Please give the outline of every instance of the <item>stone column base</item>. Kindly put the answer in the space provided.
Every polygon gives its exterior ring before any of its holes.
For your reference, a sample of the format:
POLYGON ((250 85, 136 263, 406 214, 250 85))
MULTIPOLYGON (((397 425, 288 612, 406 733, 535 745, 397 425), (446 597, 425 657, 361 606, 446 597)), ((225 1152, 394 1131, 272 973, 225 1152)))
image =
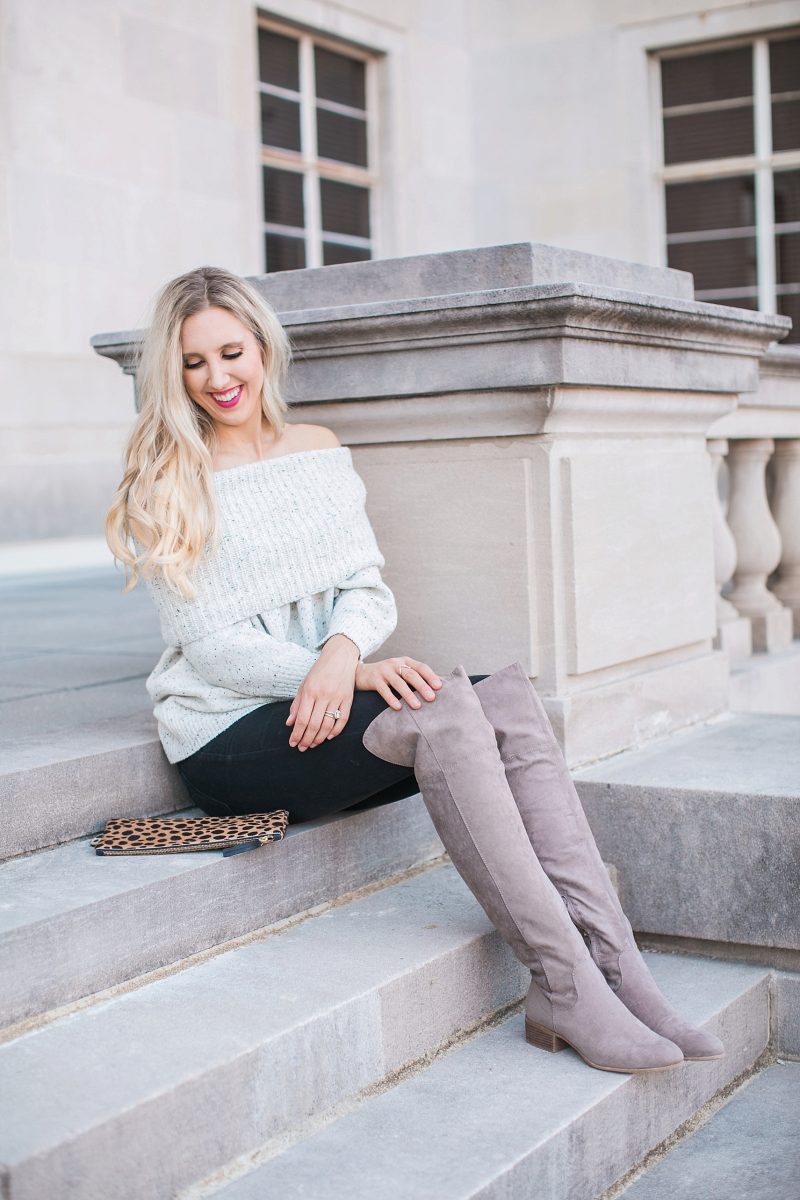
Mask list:
POLYGON ((725 652, 714 650, 690 659, 657 668, 649 665, 640 672, 560 698, 541 698, 570 767, 582 765, 627 749, 637 747, 686 726, 714 717, 729 710, 730 671, 728 657, 725 652))
POLYGON ((718 631, 713 641, 714 649, 726 651, 731 665, 746 661, 753 654, 751 622, 747 617, 739 617, 727 621, 718 627, 718 631))
POLYGON ((791 644, 793 637, 793 615, 790 609, 781 606, 764 613, 749 618, 752 629, 753 652, 771 652, 785 649, 791 644))

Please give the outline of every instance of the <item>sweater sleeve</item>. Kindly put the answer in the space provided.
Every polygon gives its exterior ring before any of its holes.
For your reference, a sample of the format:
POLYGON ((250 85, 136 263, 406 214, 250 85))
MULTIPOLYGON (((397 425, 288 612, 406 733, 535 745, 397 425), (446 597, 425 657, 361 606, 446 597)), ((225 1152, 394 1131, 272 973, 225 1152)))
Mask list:
POLYGON ((345 580, 339 587, 328 628, 319 643, 320 648, 333 634, 344 634, 358 646, 362 660, 383 644, 397 626, 397 611, 394 595, 382 579, 378 565, 372 565, 356 572, 345 580))
POLYGON ((319 657, 319 651, 309 650, 294 642, 280 640, 269 633, 257 615, 235 623, 183 645, 182 652, 188 662, 207 683, 249 696, 289 699, 295 696, 304 678, 319 657))

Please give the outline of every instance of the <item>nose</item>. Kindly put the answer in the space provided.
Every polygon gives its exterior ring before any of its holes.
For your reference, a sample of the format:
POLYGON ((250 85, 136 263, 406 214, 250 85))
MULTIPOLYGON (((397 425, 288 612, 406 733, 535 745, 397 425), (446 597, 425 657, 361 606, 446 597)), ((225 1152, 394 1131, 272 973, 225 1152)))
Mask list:
POLYGON ((229 375, 226 365, 221 360, 211 360, 209 368, 209 391, 223 391, 229 384, 229 375))

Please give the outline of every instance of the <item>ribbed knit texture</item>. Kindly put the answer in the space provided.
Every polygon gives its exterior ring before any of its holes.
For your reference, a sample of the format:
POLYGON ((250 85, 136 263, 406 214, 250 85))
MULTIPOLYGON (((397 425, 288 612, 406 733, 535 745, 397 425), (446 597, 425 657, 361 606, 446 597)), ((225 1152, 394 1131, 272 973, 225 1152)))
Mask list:
POLYGON ((334 586, 365 566, 384 564, 365 510, 366 487, 354 469, 349 447, 341 446, 290 454, 243 465, 214 473, 214 487, 218 513, 219 542, 215 553, 209 545, 191 580, 198 590, 196 599, 189 602, 168 586, 160 573, 146 582, 159 612, 162 636, 168 645, 180 646, 234 622, 334 586))
POLYGON ((167 647, 146 682, 164 751, 171 764, 188 757, 245 714, 266 703, 293 698, 327 639, 340 632, 357 644, 362 659, 379 647, 397 626, 395 599, 379 573, 384 563, 364 508, 366 489, 353 467, 349 447, 336 447, 269 459, 214 473, 214 485, 223 539, 218 555, 207 555, 200 572, 191 577, 198 586, 198 600, 187 603, 158 577, 144 581, 157 606, 167 647))

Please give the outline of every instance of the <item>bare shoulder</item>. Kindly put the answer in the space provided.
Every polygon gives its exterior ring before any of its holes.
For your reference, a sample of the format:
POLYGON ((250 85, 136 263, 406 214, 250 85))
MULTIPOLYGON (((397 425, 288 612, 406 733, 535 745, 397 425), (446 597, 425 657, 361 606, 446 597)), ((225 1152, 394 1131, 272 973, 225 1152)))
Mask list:
POLYGON ((293 442, 296 450, 313 450, 339 447, 341 444, 336 434, 330 429, 321 425, 311 424, 294 424, 292 428, 293 434, 293 442))

